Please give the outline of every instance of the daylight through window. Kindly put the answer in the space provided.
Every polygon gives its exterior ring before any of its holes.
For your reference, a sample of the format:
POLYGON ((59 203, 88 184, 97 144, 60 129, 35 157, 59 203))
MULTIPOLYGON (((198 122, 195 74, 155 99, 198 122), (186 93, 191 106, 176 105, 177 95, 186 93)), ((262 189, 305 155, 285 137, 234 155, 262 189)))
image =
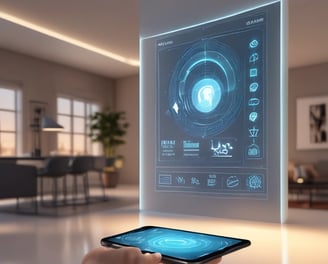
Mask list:
POLYGON ((57 144, 58 151, 60 154, 75 155, 82 155, 86 154, 99 155, 100 151, 99 145, 91 142, 90 138, 88 136, 89 132, 88 125, 89 120, 89 116, 100 109, 99 105, 94 103, 89 102, 79 99, 74 99, 63 97, 57 97, 57 120, 64 128, 63 132, 58 133, 57 144))
POLYGON ((13 156, 17 155, 17 134, 18 120, 17 116, 18 102, 17 104, 18 98, 18 91, 14 89, 5 88, 0 86, 0 156, 13 156))

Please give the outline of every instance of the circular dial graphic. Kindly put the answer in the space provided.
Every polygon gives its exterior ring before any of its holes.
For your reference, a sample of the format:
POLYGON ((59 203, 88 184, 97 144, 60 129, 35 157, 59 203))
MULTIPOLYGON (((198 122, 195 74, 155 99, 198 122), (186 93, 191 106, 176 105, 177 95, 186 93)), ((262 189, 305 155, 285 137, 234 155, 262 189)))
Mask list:
POLYGON ((207 234, 195 233, 186 231, 153 227, 155 228, 120 235, 114 239, 120 244, 128 246, 136 246, 142 250, 148 252, 160 252, 164 256, 174 256, 179 259, 185 260, 190 259, 199 259, 205 256, 207 256, 219 250, 222 250, 239 242, 237 240, 232 238, 222 237, 207 234))
POLYGON ((192 136, 205 137, 220 133, 229 127, 236 119, 240 111, 242 99, 242 95, 239 78, 240 72, 238 60, 236 55, 231 48, 224 44, 214 40, 202 40, 191 46, 180 58, 177 62, 170 81, 169 88, 169 109, 171 114, 177 125, 183 129, 188 134, 192 136))
POLYGON ((170 235, 165 235, 152 238, 148 241, 148 245, 156 252, 161 252, 165 255, 178 255, 181 259, 188 258, 196 258, 214 250, 222 249, 230 245, 229 241, 221 240, 223 241, 216 241, 209 238, 205 236, 201 237, 197 236, 193 237, 193 236, 188 237, 181 235, 182 236, 172 234, 170 235))

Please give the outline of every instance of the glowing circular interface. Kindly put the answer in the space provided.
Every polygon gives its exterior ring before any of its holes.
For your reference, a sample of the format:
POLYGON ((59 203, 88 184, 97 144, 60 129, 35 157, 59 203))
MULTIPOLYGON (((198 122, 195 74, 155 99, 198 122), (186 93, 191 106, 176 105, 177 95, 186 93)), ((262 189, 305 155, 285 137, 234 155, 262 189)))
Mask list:
POLYGON ((177 125, 188 134, 197 137, 206 137, 221 133, 228 128, 238 118, 243 100, 243 95, 241 83, 239 78, 242 76, 238 58, 235 52, 228 46, 216 40, 202 40, 196 42, 183 53, 176 61, 170 80, 168 94, 168 106, 170 114, 177 125))
POLYGON ((208 247, 209 245, 209 241, 203 240, 196 240, 192 238, 179 237, 171 236, 167 236, 165 237, 159 237, 152 239, 149 241, 150 245, 155 248, 168 250, 173 251, 171 250, 176 251, 186 249, 196 249, 199 247, 203 247, 201 248, 208 247))
POLYGON ((204 113, 208 113, 212 111, 217 107, 220 102, 221 98, 221 89, 219 84, 213 79, 206 78, 198 81, 194 86, 192 90, 192 102, 195 108, 200 112, 204 113))
POLYGON ((232 245, 240 242, 240 240, 231 238, 191 232, 179 230, 175 230, 163 228, 155 228, 151 229, 146 229, 141 231, 120 235, 110 239, 113 241, 126 246, 135 246, 146 252, 159 252, 164 256, 175 256, 182 260, 193 259, 200 259, 211 254, 216 251, 221 250, 232 245))

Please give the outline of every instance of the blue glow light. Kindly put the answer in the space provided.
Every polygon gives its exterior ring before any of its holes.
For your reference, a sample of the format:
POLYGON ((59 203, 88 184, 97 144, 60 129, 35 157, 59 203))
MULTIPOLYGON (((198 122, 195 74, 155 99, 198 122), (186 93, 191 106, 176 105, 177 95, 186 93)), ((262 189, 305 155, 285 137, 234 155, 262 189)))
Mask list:
POLYGON ((216 251, 225 249, 225 248, 241 242, 241 240, 236 238, 221 237, 208 234, 194 233, 186 231, 163 228, 158 227, 150 229, 140 230, 124 234, 120 234, 115 237, 110 238, 111 241, 120 244, 118 245, 135 246, 146 252, 160 252, 164 256, 174 256, 180 260, 197 259, 210 254, 216 251))
POLYGON ((220 102, 221 98, 221 88, 217 81, 213 79, 205 78, 206 79, 202 79, 195 84, 192 90, 192 102, 196 109, 201 112, 204 113, 208 113, 212 111, 217 107, 220 102))
POLYGON ((288 113, 288 46, 288 0, 281 0, 281 6, 280 10, 281 14, 280 33, 280 46, 281 50, 280 55, 280 127, 281 125, 280 134, 280 191, 281 189, 280 198, 280 222, 283 223, 287 220, 288 214, 288 177, 287 173, 288 169, 288 115, 285 113, 288 113))

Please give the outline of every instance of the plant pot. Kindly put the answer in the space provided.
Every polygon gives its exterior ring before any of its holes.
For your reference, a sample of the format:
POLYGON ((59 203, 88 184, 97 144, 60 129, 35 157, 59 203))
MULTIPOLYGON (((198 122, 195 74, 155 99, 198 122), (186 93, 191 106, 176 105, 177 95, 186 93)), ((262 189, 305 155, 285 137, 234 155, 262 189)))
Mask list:
POLYGON ((104 171, 102 175, 102 179, 105 187, 108 188, 113 188, 117 187, 119 179, 119 173, 117 172, 108 172, 104 171))
POLYGON ((107 157, 106 160, 106 167, 113 167, 115 162, 115 157, 107 157))

